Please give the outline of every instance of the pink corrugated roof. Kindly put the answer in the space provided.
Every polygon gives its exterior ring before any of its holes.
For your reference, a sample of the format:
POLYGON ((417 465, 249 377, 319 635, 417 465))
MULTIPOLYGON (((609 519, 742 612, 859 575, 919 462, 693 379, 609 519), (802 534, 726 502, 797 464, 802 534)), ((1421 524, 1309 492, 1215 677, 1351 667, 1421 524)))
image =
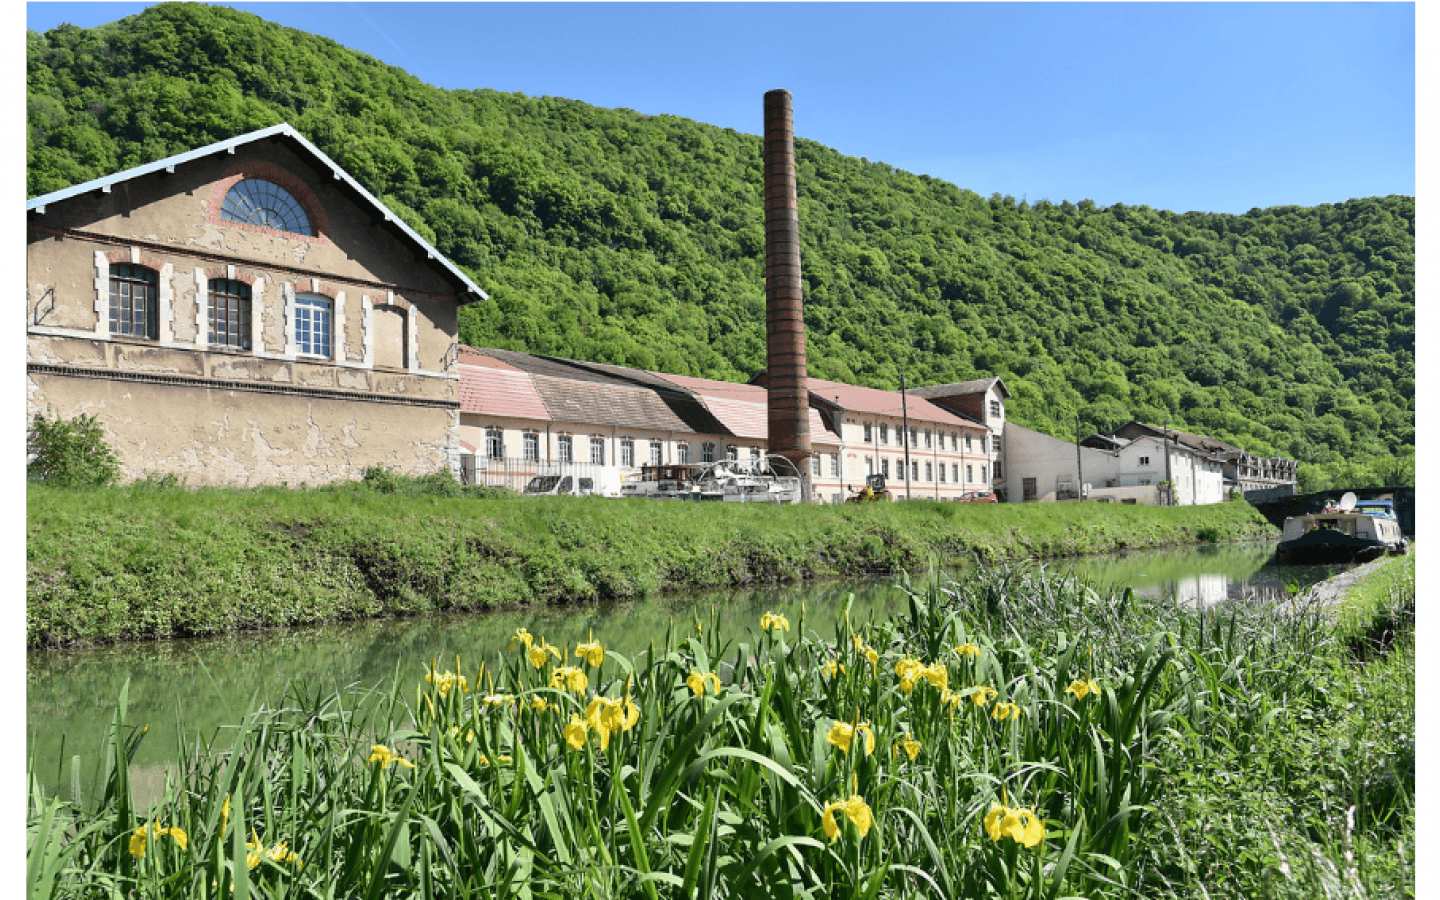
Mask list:
POLYGON ((551 418, 535 387, 532 376, 510 365, 475 352, 462 350, 459 359, 461 412, 489 416, 522 418, 548 422, 551 418))
MULTIPOLYGON (((897 417, 901 417, 903 412, 901 394, 897 391, 887 391, 871 388, 851 385, 810 377, 808 381, 808 389, 819 397, 836 402, 847 411, 897 417)), ((922 398, 907 392, 905 400, 909 418, 916 421, 956 426, 976 427, 976 423, 960 417, 922 398)))

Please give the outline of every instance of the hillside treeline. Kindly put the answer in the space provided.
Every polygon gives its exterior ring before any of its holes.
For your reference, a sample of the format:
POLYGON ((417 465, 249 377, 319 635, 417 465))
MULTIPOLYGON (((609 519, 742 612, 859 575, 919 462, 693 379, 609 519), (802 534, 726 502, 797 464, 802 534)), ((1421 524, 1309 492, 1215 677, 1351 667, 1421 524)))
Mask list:
MULTIPOLYGON (((1132 418, 1209 434, 1257 453, 1297 457, 1304 487, 1413 481, 1415 255, 1413 197, 1365 198, 1308 208, 1254 209, 1243 215, 1171 212, 1140 206, 988 198, 940 180, 852 157, 800 137, 797 147, 810 374, 882 388, 928 384, 999 375, 1012 391, 1011 420, 1059 436, 1073 436, 1077 414, 1086 430, 1113 428, 1132 418)), ((731 380, 745 380, 764 366, 761 138, 680 118, 486 90, 442 90, 334 42, 220 6, 163 5, 93 30, 69 26, 27 35, 27 189, 33 196, 282 121, 291 123, 473 277, 492 297, 461 314, 463 342, 731 380)))

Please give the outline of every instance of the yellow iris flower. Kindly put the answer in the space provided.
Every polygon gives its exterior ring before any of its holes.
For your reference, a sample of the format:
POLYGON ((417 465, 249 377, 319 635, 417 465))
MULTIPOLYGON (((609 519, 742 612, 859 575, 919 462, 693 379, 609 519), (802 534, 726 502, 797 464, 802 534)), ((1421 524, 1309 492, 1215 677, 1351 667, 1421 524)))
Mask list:
POLYGON ((861 723, 854 725, 838 721, 827 734, 827 742, 848 754, 855 736, 860 733, 864 732, 864 740, 865 752, 867 756, 873 753, 875 745, 875 736, 872 726, 867 723, 861 723))
MULTIPOLYGON (((601 751, 607 750, 611 733, 629 731, 638 722, 639 709, 628 697, 623 700, 613 700, 609 698, 596 696, 587 707, 584 723, 599 733, 601 751)), ((567 741, 569 736, 567 728, 567 741)))
POLYGON ((514 695, 502 694, 492 694, 486 696, 482 702, 483 707, 487 708, 503 706, 510 706, 515 703, 515 699, 514 695))
POLYGON ((790 628, 788 620, 785 616, 767 612, 762 617, 760 622, 762 630, 784 630, 788 632, 790 628))
POLYGON ((372 753, 366 762, 379 762, 382 769, 386 769, 392 764, 397 762, 408 768, 415 768, 414 764, 395 753, 392 749, 379 745, 372 745, 372 753))
POLYGON ((148 849, 147 844, 152 841, 158 841, 160 837, 169 836, 182 851, 188 848, 188 836, 183 830, 177 827, 163 828, 156 822, 139 826, 133 833, 129 843, 129 853, 136 858, 143 858, 148 849))
POLYGON ((1012 715, 1018 719, 1020 712, 1020 708, 1013 702, 997 703, 992 709, 991 714, 994 719, 998 721, 1003 721, 1012 715))
POLYGON ((717 675, 712 672, 703 674, 693 670, 687 678, 686 683, 696 696, 703 696, 707 685, 713 685, 713 692, 717 694, 721 691, 721 683, 717 675))
POLYGON ((1100 688, 1093 680, 1083 679, 1077 679, 1066 689, 1065 693, 1074 695, 1077 700, 1082 700, 1087 696, 1093 694, 1097 696, 1101 693, 1100 688))
POLYGON ((443 698, 451 689, 458 686, 463 692, 469 692, 468 680, 463 676, 450 671, 439 673, 432 670, 426 677, 426 681, 435 684, 437 690, 443 698))
POLYGON ((592 640, 592 642, 577 644, 576 649, 577 655, 588 663, 593 667, 599 667, 605 658, 605 652, 599 643, 592 640))
POLYGON ((914 761, 918 756, 923 746, 917 741, 913 739, 911 735, 906 734, 892 746, 892 758, 897 758, 902 750, 907 754, 910 761, 914 761))
POLYGON ((830 660, 822 666, 822 672, 828 679, 834 679, 839 674, 843 674, 845 670, 844 666, 835 660, 830 660))
POLYGON ((975 705, 982 707, 986 705, 998 695, 996 690, 987 686, 978 686, 975 691, 970 696, 975 705))
POLYGON ((842 812, 856 827, 861 837, 866 836, 873 822, 872 812, 863 799, 856 794, 844 801, 837 801, 827 804, 822 813, 822 827, 825 834, 831 842, 839 837, 839 827, 835 817, 835 812, 842 812))
POLYGON ((972 658, 977 658, 980 653, 980 649, 972 643, 968 642, 955 647, 954 651, 958 654, 972 658))
POLYGON ((917 681, 924 676, 926 668, 920 661, 906 656, 896 663, 895 672, 900 679, 900 686, 903 693, 908 694, 912 692, 917 681))
POLYGON ((998 842, 1004 837, 1008 837, 1028 848, 1036 847, 1044 839, 1045 831, 1043 820, 1038 817, 1033 809, 1012 809, 998 804, 994 804, 983 820, 986 832, 992 840, 998 842))
POLYGON ((527 651, 527 657, 532 666, 536 669, 543 668, 548 659, 547 654, 553 654, 558 661, 563 658, 559 650, 542 640, 539 644, 530 646, 527 651))
POLYGON ((541 696, 536 696, 532 698, 531 707, 538 712, 545 712, 550 708, 550 704, 546 698, 541 696))
POLYGON ((295 852, 288 850, 288 841, 282 841, 267 850, 256 834, 252 829, 252 840, 246 843, 247 851, 246 862, 247 868, 252 870, 261 863, 262 858, 267 858, 276 863, 293 863, 298 867, 303 866, 303 862, 295 852))
POLYGON ((938 689, 943 690, 948 687, 948 671, 942 663, 936 663, 924 668, 921 672, 920 675, 933 686, 938 689))
POLYGON ((551 678, 551 686, 561 690, 568 690, 578 693, 583 693, 588 686, 588 677, 579 667, 561 666, 553 670, 551 678))
POLYGON ((588 729, 586 721, 576 714, 572 714, 570 723, 566 725, 563 731, 564 739, 573 751, 580 751, 584 746, 588 729))
POLYGON ((948 707, 952 713, 957 709, 962 698, 962 695, 947 688, 942 689, 940 700, 942 707, 948 707))

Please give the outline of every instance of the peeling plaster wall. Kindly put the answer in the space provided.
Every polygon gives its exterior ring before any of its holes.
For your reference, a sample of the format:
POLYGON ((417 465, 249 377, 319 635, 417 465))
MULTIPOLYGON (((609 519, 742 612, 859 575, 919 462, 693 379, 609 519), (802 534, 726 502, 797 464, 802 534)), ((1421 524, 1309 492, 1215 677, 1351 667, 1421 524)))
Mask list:
POLYGON ((444 409, 267 394, 202 387, 119 382, 110 380, 30 373, 31 405, 50 409, 66 419, 93 413, 103 422, 108 440, 119 456, 126 481, 153 472, 174 472, 192 485, 316 484, 360 477, 365 467, 380 464, 406 473, 423 474, 452 466, 451 435, 458 431, 458 412, 444 409))

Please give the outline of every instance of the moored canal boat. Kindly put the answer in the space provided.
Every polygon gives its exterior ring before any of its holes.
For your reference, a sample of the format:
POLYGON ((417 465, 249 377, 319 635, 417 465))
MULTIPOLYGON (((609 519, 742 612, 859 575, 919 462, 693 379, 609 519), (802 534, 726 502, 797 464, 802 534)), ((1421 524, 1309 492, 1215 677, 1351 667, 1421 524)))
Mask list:
POLYGON ((1357 502, 1355 494, 1347 492, 1337 506, 1328 506, 1324 511, 1287 517, 1281 539, 1276 551, 1276 561, 1284 563, 1316 563, 1361 561, 1389 553, 1404 553, 1409 549, 1390 500, 1372 500, 1357 502))

